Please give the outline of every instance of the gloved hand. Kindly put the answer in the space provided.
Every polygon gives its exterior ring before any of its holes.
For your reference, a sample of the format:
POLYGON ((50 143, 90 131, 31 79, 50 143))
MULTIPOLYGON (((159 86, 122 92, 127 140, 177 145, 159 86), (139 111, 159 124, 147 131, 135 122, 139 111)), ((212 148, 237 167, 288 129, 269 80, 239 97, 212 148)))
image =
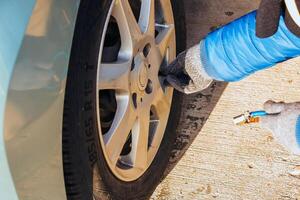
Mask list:
MULTIPOLYGON (((286 25, 290 31, 299 37, 300 37, 300 28, 295 22, 291 16, 292 15, 294 15, 294 13, 290 13, 288 9, 286 7, 283 1, 284 0, 262 0, 258 10, 257 12, 257 16, 256 20, 257 22, 256 31, 256 35, 261 38, 264 38, 269 37, 273 35, 277 32, 278 29, 281 12, 283 12, 285 16, 284 18, 286 25)), ((299 11, 300 9, 300 0, 294 0, 298 8, 299 11)), ((288 0, 290 1, 286 1, 285 0, 286 4, 290 4, 293 0, 288 0)))
MULTIPOLYGON (((259 10, 259 15, 254 11, 216 30, 211 33, 197 45, 183 53, 170 65, 161 68, 161 74, 165 75, 167 80, 175 89, 188 94, 200 91, 206 88, 212 80, 231 82, 238 81, 258 71, 275 65, 290 58, 296 57, 300 55, 300 41, 297 35, 299 27, 295 24, 294 18, 298 19, 300 13, 293 12, 293 19, 289 18, 287 10, 285 18, 282 11, 283 8, 281 0, 263 0, 259 10), (261 37, 273 36, 263 39, 256 37, 255 34, 261 37)), ((295 0, 286 0, 287 5, 295 0)), ((300 5, 300 0, 295 1, 300 5)), ((297 11, 296 3, 294 7, 297 11)))
POLYGON ((275 115, 269 115, 261 118, 261 126, 271 131, 276 141, 278 142, 291 152, 291 153, 300 155, 300 102, 292 103, 287 103, 281 102, 277 103, 273 101, 267 101, 264 105, 264 109, 267 113, 275 115))
POLYGON ((186 94, 190 94, 192 93, 199 92, 208 87, 212 83, 212 78, 207 75, 203 68, 202 62, 200 56, 200 45, 197 45, 179 54, 177 57, 170 65, 161 67, 160 73, 166 77, 166 81, 170 84, 177 90, 186 94))

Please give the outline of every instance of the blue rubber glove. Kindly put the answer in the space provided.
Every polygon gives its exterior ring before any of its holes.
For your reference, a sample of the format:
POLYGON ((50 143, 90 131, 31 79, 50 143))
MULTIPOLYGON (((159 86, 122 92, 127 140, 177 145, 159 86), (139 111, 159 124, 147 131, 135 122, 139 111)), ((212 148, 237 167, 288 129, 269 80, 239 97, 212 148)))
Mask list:
POLYGON ((202 65, 208 75, 214 79, 229 82, 238 81, 257 71, 273 66, 277 63, 296 57, 300 55, 300 38, 293 34, 286 26, 283 16, 280 16, 278 31, 272 36, 264 39, 258 38, 256 35, 256 12, 253 12, 209 34, 205 40, 201 44, 200 50, 202 62, 202 65))
POLYGON ((277 103, 273 101, 269 101, 264 104, 264 108, 267 113, 272 114, 276 113, 276 115, 269 115, 261 118, 261 126, 271 131, 276 141, 280 143, 284 147, 292 153, 295 154, 300 155, 300 102, 292 103, 287 103, 281 102, 277 103))

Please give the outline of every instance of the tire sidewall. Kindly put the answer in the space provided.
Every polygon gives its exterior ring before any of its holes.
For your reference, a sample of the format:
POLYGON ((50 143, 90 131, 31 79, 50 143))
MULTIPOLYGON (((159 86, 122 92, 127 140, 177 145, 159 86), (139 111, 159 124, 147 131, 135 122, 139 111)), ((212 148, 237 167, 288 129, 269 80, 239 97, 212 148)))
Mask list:
MULTIPOLYGON (((74 199, 74 191, 80 199, 92 199, 95 185, 103 185, 113 199, 148 199, 153 192, 160 181, 168 164, 174 142, 176 138, 175 130, 180 118, 182 97, 179 93, 174 92, 174 94, 170 116, 162 142, 156 156, 147 171, 137 180, 130 182, 125 182, 118 179, 111 171, 106 161, 100 142, 99 128, 97 122, 97 92, 96 88, 97 78, 97 71, 101 40, 105 24, 106 17, 113 0, 100 1, 96 0, 89 0, 87 1, 82 1, 79 10, 70 60, 66 91, 63 138, 67 141, 64 147, 64 167, 68 199, 74 199), (72 182, 73 188, 69 189, 68 182, 72 182), (65 174, 73 174, 69 176, 65 174)), ((178 10, 178 4, 175 5, 178 10)))

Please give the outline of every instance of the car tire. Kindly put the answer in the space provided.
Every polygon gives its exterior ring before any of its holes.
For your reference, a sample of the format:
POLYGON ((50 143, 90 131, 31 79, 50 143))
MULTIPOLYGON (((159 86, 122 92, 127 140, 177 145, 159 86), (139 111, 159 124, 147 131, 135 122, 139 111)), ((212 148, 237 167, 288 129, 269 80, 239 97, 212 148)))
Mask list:
MULTIPOLYGON (((105 20, 111 6, 112 0, 87 0, 80 3, 73 41, 66 86, 63 122, 63 156, 64 174, 67 197, 69 200, 116 199, 135 199, 140 200, 149 198, 157 186, 161 181, 169 162, 172 152, 173 146, 176 140, 180 120, 183 95, 176 92, 173 93, 173 99, 169 118, 161 144, 155 157, 148 169, 136 180, 128 182, 121 180, 114 175, 105 161, 105 156, 99 141, 99 137, 97 119, 97 113, 95 97, 97 95, 95 87, 98 61, 101 39, 105 25, 105 20)), ((172 3, 174 13, 176 31, 177 53, 185 49, 185 24, 183 0, 173 0, 172 3)))

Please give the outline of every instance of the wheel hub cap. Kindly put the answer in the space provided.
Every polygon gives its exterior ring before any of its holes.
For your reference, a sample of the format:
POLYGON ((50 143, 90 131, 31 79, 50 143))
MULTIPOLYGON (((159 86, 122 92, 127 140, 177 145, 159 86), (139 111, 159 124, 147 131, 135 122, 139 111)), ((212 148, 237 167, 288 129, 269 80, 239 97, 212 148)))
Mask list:
POLYGON ((149 77, 149 72, 147 72, 151 69, 148 69, 149 64, 148 63, 147 58, 146 58, 141 54, 143 53, 139 53, 137 54, 139 55, 135 56, 134 61, 135 63, 134 68, 132 73, 134 78, 131 79, 134 80, 135 80, 138 87, 140 91, 144 91, 146 89, 149 77))

